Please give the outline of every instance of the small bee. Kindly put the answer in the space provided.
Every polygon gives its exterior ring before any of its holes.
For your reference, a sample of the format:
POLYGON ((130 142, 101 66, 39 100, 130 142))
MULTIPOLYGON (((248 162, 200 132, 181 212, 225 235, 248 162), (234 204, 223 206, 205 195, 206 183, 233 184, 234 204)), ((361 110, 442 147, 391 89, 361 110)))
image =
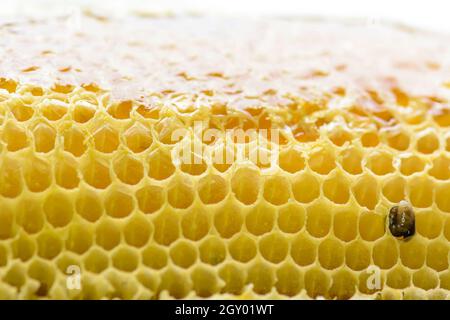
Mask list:
POLYGON ((389 214, 389 229, 392 235, 397 238, 401 239, 405 239, 410 237, 414 235, 415 231, 415 217, 413 209, 411 205, 407 201, 401 200, 398 206, 394 206, 390 209, 389 214))

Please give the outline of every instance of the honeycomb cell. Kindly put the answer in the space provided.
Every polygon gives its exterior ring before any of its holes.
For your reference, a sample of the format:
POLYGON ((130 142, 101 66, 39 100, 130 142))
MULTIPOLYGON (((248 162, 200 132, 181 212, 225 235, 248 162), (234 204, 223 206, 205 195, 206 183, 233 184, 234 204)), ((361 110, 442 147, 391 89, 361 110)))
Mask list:
POLYGON ((268 234, 262 237, 259 241, 259 251, 264 259, 270 262, 275 263, 279 263, 283 261, 288 254, 289 246, 287 239, 283 235, 279 233, 271 233, 273 234, 268 234))
POLYGON ((26 270, 24 266, 20 264, 13 264, 9 269, 5 275, 4 274, 3 281, 4 281, 10 285, 17 288, 17 290, 21 290, 20 289, 26 282, 26 270))
POLYGON ((226 263, 219 271, 219 275, 222 281, 225 283, 222 292, 230 293, 237 295, 241 293, 244 287, 246 279, 246 271, 242 270, 241 266, 237 265, 233 263, 226 263))
POLYGON ((368 158, 367 159, 367 166, 374 174, 379 175, 385 175, 394 171, 393 163, 393 159, 391 155, 385 152, 375 152, 371 154, 370 154, 368 158))
POLYGON ((42 260, 33 260, 28 266, 27 275, 38 282, 38 286, 34 294, 39 297, 43 297, 47 296, 53 285, 55 280, 55 273, 54 266, 47 262, 42 260))
POLYGON ((406 186, 406 182, 404 178, 397 176, 393 176, 395 177, 388 178, 383 186, 382 191, 383 196, 388 200, 393 203, 398 203, 403 200, 405 199, 406 195, 405 190, 406 186))
POLYGON ((12 158, 7 156, 3 156, 0 160, 0 194, 5 197, 10 198, 14 198, 18 196, 22 191, 23 186, 22 175, 22 166, 16 161, 12 158))
POLYGON ((343 174, 337 174, 325 180, 322 186, 323 193, 328 199, 337 204, 343 204, 347 203, 350 197, 349 187, 349 181, 343 174))
POLYGON ((349 299, 353 297, 356 292, 356 288, 358 281, 353 273, 344 269, 342 269, 333 274, 332 279, 332 284, 329 290, 329 297, 332 299, 349 299))
POLYGON ((439 180, 449 180, 450 178, 450 159, 444 156, 439 156, 433 160, 433 164, 432 168, 428 171, 430 175, 434 177, 439 180))
POLYGON ((27 261, 31 258, 32 258, 35 253, 36 249, 36 245, 34 239, 24 233, 23 233, 17 237, 12 243, 12 249, 13 257, 22 261, 23 262, 27 261))
POLYGON ((162 151, 156 150, 149 155, 148 162, 149 167, 148 172, 148 176, 156 180, 163 180, 173 175, 175 168, 172 162, 170 155, 162 151))
POLYGON ((322 269, 314 268, 307 271, 304 276, 305 289, 309 297, 316 298, 320 296, 324 297, 328 295, 329 289, 331 285, 331 281, 326 272, 322 271, 322 269))
POLYGON ((246 219, 246 226, 248 231, 253 234, 257 236, 270 232, 273 228, 276 218, 276 209, 262 202, 257 205, 251 209, 247 214, 246 219))
POLYGON ((183 235, 186 238, 195 241, 199 240, 206 236, 210 228, 210 224, 208 214, 204 209, 200 208, 194 208, 188 212, 183 215, 181 221, 181 227, 183 235))
POLYGON ((44 123, 39 123, 34 127, 33 131, 35 151, 38 152, 47 153, 53 150, 55 146, 56 133, 55 129, 48 125, 44 123))
POLYGON ((72 155, 68 154, 60 154, 58 160, 55 165, 55 180, 58 185, 64 188, 68 189, 72 189, 77 188, 80 182, 80 179, 78 171, 78 163, 72 155))
POLYGON ((127 146, 132 152, 136 153, 140 153, 148 149, 151 145, 153 141, 153 138, 150 130, 143 125, 139 123, 135 123, 135 124, 126 130, 123 135, 124 135, 125 142, 127 146))
POLYGON ((320 174, 325 175, 335 168, 336 164, 334 154, 328 149, 323 148, 312 152, 308 160, 308 164, 311 169, 316 172, 320 174))
POLYGON ((109 265, 109 258, 107 254, 103 251, 101 249, 95 248, 89 251, 84 259, 84 268, 88 271, 95 273, 100 273, 107 269, 109 265))
POLYGON ((165 195, 163 190, 161 187, 154 185, 144 185, 141 189, 137 190, 135 194, 136 196, 139 208, 141 211, 147 214, 153 213, 157 211, 162 207, 165 202, 165 195))
POLYGON ((37 236, 37 245, 38 249, 37 252, 39 256, 45 259, 50 260, 54 258, 61 252, 62 248, 62 242, 58 235, 54 232, 49 230, 41 233, 37 236))
POLYGON ((68 128, 64 133, 63 137, 64 143, 64 150, 71 153, 76 157, 81 157, 79 156, 83 155, 86 150, 85 137, 82 131, 76 127, 75 126, 68 128))
POLYGON ((422 208, 426 208, 431 206, 433 199, 434 185, 432 180, 425 176, 418 176, 420 177, 415 177, 410 180, 408 184, 409 189, 408 193, 411 204, 415 207, 422 208))
POLYGON ((115 103, 111 105, 107 108, 107 111, 113 118, 118 119, 128 119, 132 110, 133 106, 133 102, 128 100, 126 101, 122 101, 118 103, 115 103))
POLYGON ((40 106, 40 110, 43 116, 49 120, 52 121, 56 121, 62 118, 68 112, 69 106, 68 104, 62 101, 55 99, 47 99, 43 101, 43 102, 40 106))
POLYGON ((355 148, 348 148, 341 153, 339 158, 342 168, 347 172, 353 175, 356 175, 362 173, 362 155, 361 151, 355 148))
POLYGON ((329 232, 331 227, 332 221, 332 214, 329 207, 325 204, 321 203, 316 203, 318 204, 314 204, 307 208, 307 212, 306 229, 310 235, 315 236, 313 237, 320 238, 326 236, 329 232))
POLYGON ((277 280, 275 286, 278 292, 283 295, 290 297, 297 295, 304 286, 303 279, 303 274, 299 271, 297 267, 289 263, 287 263, 282 266, 276 271, 276 278, 277 280))
POLYGON ((73 215, 73 205, 71 200, 69 196, 63 192, 57 191, 53 191, 48 194, 44 201, 43 205, 43 209, 47 220, 52 226, 56 228, 65 226, 69 224, 72 219, 73 215))
POLYGON ((367 212, 360 215, 359 222, 359 234, 361 238, 367 241, 374 241, 382 237, 385 233, 385 218, 379 214, 371 212, 367 212))
POLYGON ((112 258, 112 262, 113 266, 119 270, 127 272, 131 272, 135 270, 138 266, 139 260, 139 255, 135 251, 128 247, 120 247, 113 253, 112 258))
POLYGON ((439 279, 437 274, 430 269, 426 268, 422 268, 414 273, 413 276, 413 282, 414 286, 425 290, 429 290, 433 289, 437 287, 439 283, 439 279))
POLYGON ((197 250, 193 244, 185 240, 181 240, 174 244, 170 249, 170 258, 173 263, 178 266, 184 268, 188 268, 196 262, 197 258, 197 250))
POLYGON ((318 249, 318 258, 319 262, 323 268, 330 270, 335 269, 343 264, 345 255, 344 247, 339 240, 331 238, 327 238, 320 243, 318 249))
POLYGON ((15 232, 15 215, 14 215, 12 207, 6 203, 1 203, 0 201, 0 240, 4 240, 13 237, 13 236, 15 232))
POLYGON ((113 163, 114 171, 116 175, 122 182, 130 185, 134 185, 140 182, 144 175, 144 168, 141 162, 137 159, 129 155, 125 154, 116 159, 113 163))
POLYGON ((29 198, 23 198, 19 205, 17 209, 17 223, 26 233, 30 234, 34 234, 38 232, 43 228, 45 220, 41 201, 31 197, 29 198))
POLYGON ((409 135, 408 133, 396 130, 392 130, 387 132, 387 140, 388 144, 390 147, 399 151, 403 151, 407 150, 410 144, 410 140, 409 135))
POLYGON ((164 249, 159 246, 155 245, 148 245, 142 252, 142 261, 147 267, 158 270, 161 269, 167 265, 168 255, 164 249))
POLYGON ((300 266, 306 266, 311 264, 315 261, 317 254, 317 244, 309 235, 305 234, 300 234, 294 238, 291 244, 291 248, 290 253, 293 260, 300 266))
POLYGON ((240 207, 236 205, 231 202, 227 202, 221 207, 217 211, 214 216, 214 224, 215 228, 218 232, 222 238, 229 238, 240 231, 244 222, 244 219, 240 207))
POLYGON ((239 168, 234 174, 231 180, 231 187, 236 199, 246 205, 252 204, 256 202, 258 196, 261 183, 260 178, 259 172, 257 170, 249 168, 239 168))
POLYGON ((147 219, 140 215, 134 215, 126 224, 124 227, 123 232, 126 243, 132 246, 140 248, 147 244, 150 237, 152 233, 152 228, 147 219))
POLYGON ((102 159, 90 158, 84 166, 82 170, 84 181, 93 187, 99 189, 104 189, 111 184, 111 180, 109 164, 108 162, 102 159))
POLYGON ((159 244, 167 246, 179 238, 180 230, 180 217, 173 210, 167 209, 158 214, 158 216, 153 221, 154 229, 154 233, 153 237, 155 241, 159 244))
POLYGON ((195 194, 194 193, 194 187, 190 179, 184 178, 178 178, 173 180, 168 187, 167 194, 168 202, 173 208, 184 209, 188 208, 193 203, 195 194))
POLYGON ((78 214, 86 220, 90 222, 94 222, 98 220, 101 216, 103 212, 103 207, 101 199, 97 193, 89 189, 82 189, 78 191, 77 196, 75 202, 75 207, 78 214))
POLYGON ((392 238, 388 237, 384 237, 375 243, 372 250, 372 257, 373 261, 376 265, 382 269, 389 269, 394 266, 397 262, 399 258, 399 251, 397 242, 392 238))
POLYGON ((288 203, 288 204, 280 208, 278 212, 278 227, 282 232, 287 233, 295 233, 301 230, 305 223, 306 218, 305 209, 300 205, 296 203, 288 203))
POLYGON ((414 174, 414 173, 423 171, 425 167, 425 164, 423 160, 419 157, 415 155, 410 155, 405 157, 401 158, 400 171, 402 174, 408 176, 414 174))
POLYGON ((117 149, 119 145, 119 136, 117 130, 108 125, 105 125, 97 129, 93 134, 93 138, 95 147, 98 151, 105 153, 111 153, 117 149))
POLYGON ((444 184, 440 184, 436 189, 435 199, 437 207, 441 210, 445 212, 450 212, 450 197, 448 196, 450 193, 450 183, 446 183, 444 184))
POLYGON ((118 225, 114 223, 112 219, 106 219, 99 222, 96 227, 95 234, 95 240, 97 244, 101 247, 106 250, 110 250, 116 247, 120 243, 121 239, 121 233, 118 225))
POLYGON ((117 187, 115 186, 107 192, 105 198, 104 203, 104 207, 107 214, 112 217, 117 218, 123 218, 131 214, 134 208, 134 203, 132 193, 127 189, 123 187, 117 187))
POLYGON ((319 197, 320 193, 320 187, 318 179, 309 173, 302 173, 304 174, 297 175, 294 179, 292 183, 292 191, 295 199, 299 202, 304 203, 308 203, 319 197))
POLYGON ((255 293, 260 294, 266 294, 271 290, 275 283, 275 276, 273 268, 269 265, 265 263, 261 262, 257 262, 249 268, 248 273, 248 277, 247 281, 252 284, 252 288, 255 293))
POLYGON ((264 187, 264 191, 263 195, 266 200, 274 205, 281 205, 285 203, 289 200, 290 196, 290 191, 289 187, 290 185, 288 179, 284 177, 269 177, 265 179, 264 187))
POLYGON ((440 240, 435 240, 429 243, 426 252, 427 256, 426 257, 426 264, 431 268, 437 271, 441 271, 448 270, 449 266, 449 247, 447 242, 440 240))
POLYGON ((279 165, 281 169, 285 171, 290 173, 294 173, 303 170, 305 166, 305 160, 301 152, 294 149, 289 149, 289 150, 281 152, 279 156, 279 165))
POLYGON ((443 229, 443 221, 442 217, 438 212, 428 211, 424 211, 422 212, 417 212, 415 216, 416 222, 416 229, 418 233, 427 238, 432 239, 438 237, 441 233, 443 229))
POLYGON ((29 120, 34 114, 35 109, 30 105, 27 104, 23 101, 18 99, 10 102, 10 109, 12 113, 17 120, 21 122, 29 120))
POLYGON ((420 137, 417 141, 416 146, 418 152, 425 154, 430 154, 439 149, 439 140, 434 132, 430 131, 425 131, 427 132, 419 133, 420 137))
POLYGON ((343 241, 347 242, 351 241, 356 238, 357 234, 358 226, 358 218, 359 214, 357 210, 349 208, 335 213, 333 221, 333 227, 334 235, 339 239, 343 241))
POLYGON ((73 252, 81 255, 88 251, 92 245, 94 241, 93 236, 93 226, 86 223, 77 223, 75 224, 71 224, 65 244, 66 249, 73 252))
POLYGON ((216 265, 220 263, 225 260, 226 256, 226 248, 224 243, 221 238, 215 236, 211 236, 203 241, 202 242, 199 247, 200 259, 205 263, 212 265, 216 265))
POLYGON ((234 260, 245 263, 251 260, 255 257, 257 253, 257 249, 255 241, 251 238, 244 234, 242 234, 232 239, 228 246, 229 253, 234 260))
POLYGON ((45 159, 33 156, 28 159, 24 165, 24 178, 27 186, 30 191, 35 192, 41 192, 47 189, 50 185, 52 181, 51 176, 52 178, 51 168, 50 164, 45 159))
POLYGON ((356 240, 352 242, 345 247, 345 264, 351 269, 356 271, 360 271, 368 268, 371 261, 371 254, 370 249, 366 246, 364 242, 356 240))
POLYGON ((410 286, 411 282, 411 276, 409 272, 404 268, 400 266, 398 266, 387 272, 386 285, 394 289, 404 289, 410 286))
POLYGON ((96 112, 97 108, 97 106, 93 104, 88 101, 82 100, 76 102, 73 108, 73 120, 79 123, 85 123, 92 119, 94 116, 96 112))
POLYGON ((418 269, 424 265, 426 256, 427 249, 425 244, 417 238, 410 239, 412 240, 402 242, 399 244, 400 254, 400 258, 403 265, 409 268, 414 269, 418 269))
POLYGON ((215 204, 221 202, 225 198, 228 193, 228 187, 227 183, 225 179, 218 175, 211 175, 206 176, 199 180, 198 187, 198 193, 201 200, 204 204, 215 204))
POLYGON ((375 132, 365 132, 361 137, 361 142, 362 146, 367 148, 372 147, 376 147, 380 142, 378 134, 375 132))
POLYGON ((217 292, 218 285, 217 280, 217 275, 211 270, 200 266, 195 268, 191 274, 191 277, 193 285, 193 289, 200 298, 206 298, 211 296, 217 292))
POLYGON ((355 198, 360 205, 370 210, 373 210, 377 204, 379 200, 378 184, 376 179, 369 175, 364 175, 357 179, 355 183, 352 188, 353 192, 352 192, 355 198))

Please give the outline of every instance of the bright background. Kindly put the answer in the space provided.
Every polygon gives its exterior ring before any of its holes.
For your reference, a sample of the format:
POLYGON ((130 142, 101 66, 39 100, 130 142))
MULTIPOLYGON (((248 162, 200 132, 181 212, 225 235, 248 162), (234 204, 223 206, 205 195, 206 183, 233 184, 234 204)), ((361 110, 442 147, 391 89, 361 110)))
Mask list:
POLYGON ((357 17, 372 22, 389 20, 429 29, 450 31, 450 1, 446 0, 322 0, 196 0, 50 0, 0 0, 0 16, 12 17, 21 16, 44 16, 69 13, 79 6, 92 6, 106 13, 120 15, 130 11, 142 10, 147 11, 170 11, 176 13, 209 13, 223 15, 235 14, 251 16, 267 15, 284 16, 310 16, 357 17))

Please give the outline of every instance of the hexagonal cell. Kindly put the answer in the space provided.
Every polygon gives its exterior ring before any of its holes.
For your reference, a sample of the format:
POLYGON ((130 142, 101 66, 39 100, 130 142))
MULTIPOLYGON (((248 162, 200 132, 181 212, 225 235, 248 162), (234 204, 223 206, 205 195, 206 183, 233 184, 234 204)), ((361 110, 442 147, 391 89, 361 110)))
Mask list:
POLYGON ((297 295, 304 286, 303 278, 303 274, 300 272, 296 266, 289 263, 286 263, 279 268, 276 272, 276 276, 277 282, 276 280, 275 286, 278 292, 283 295, 290 297, 297 295))
POLYGON ((19 125, 15 123, 10 121, 5 124, 2 131, 2 138, 6 145, 8 151, 14 152, 26 148, 29 144, 28 137, 26 129, 19 125))
POLYGON ((309 167, 314 171, 320 174, 325 175, 327 174, 336 167, 336 164, 334 154, 330 150, 325 148, 321 148, 312 152, 309 156, 308 163, 309 167))
POLYGON ((427 251, 424 241, 416 237, 411 239, 408 241, 404 241, 399 244, 401 262, 405 266, 412 269, 417 269, 421 268, 424 264, 427 251))
POLYGON ((290 196, 290 184, 287 178, 280 176, 274 176, 270 177, 266 177, 264 184, 264 191, 263 195, 266 200, 274 205, 281 205, 285 203, 289 200, 290 196))
POLYGON ((177 177, 177 179, 172 180, 169 185, 167 191, 168 198, 168 202, 173 208, 184 209, 188 208, 193 202, 195 194, 194 191, 195 189, 193 184, 190 179, 182 177, 177 177))
POLYGON ((144 246, 148 241, 152 233, 152 226, 148 220, 144 216, 140 215, 133 215, 129 221, 126 224, 123 230, 124 238, 126 242, 130 245, 138 248, 144 246))
POLYGON ((100 273, 107 269, 109 265, 109 258, 107 254, 103 251, 102 250, 97 248, 94 248, 88 252, 84 259, 84 268, 88 271, 95 273, 100 273))
POLYGON ((398 262, 399 254, 398 243, 393 238, 389 237, 384 237, 384 238, 376 242, 373 247, 372 252, 373 263, 382 269, 389 269, 393 267, 398 262))
POLYGON ((26 282, 26 267, 21 264, 17 263, 12 265, 11 266, 6 272, 2 280, 10 285, 16 287, 18 291, 26 282))
POLYGON ((335 269, 342 265, 344 261, 345 255, 344 247, 340 241, 336 239, 328 238, 320 242, 318 249, 318 258, 319 262, 323 268, 330 270, 335 269))
POLYGON ((47 230, 40 233, 36 238, 38 250, 37 252, 39 256, 47 260, 51 260, 57 256, 61 252, 62 248, 62 242, 58 234, 51 230, 47 230))
POLYGON ((334 235, 339 239, 348 242, 356 238, 357 234, 358 226, 358 221, 359 213, 356 208, 350 208, 338 211, 334 214, 334 218, 333 227, 334 235))
POLYGON ((348 179, 341 173, 338 173, 328 178, 322 184, 323 193, 328 199, 337 204, 343 204, 347 203, 350 197, 349 187, 350 183, 348 179))
POLYGON ((157 211, 162 207, 165 202, 165 195, 162 187, 154 185, 147 184, 143 186, 143 187, 136 191, 135 196, 136 196, 139 208, 142 212, 148 214, 153 213, 157 211))
POLYGON ((404 175, 408 176, 414 174, 414 173, 423 171, 425 167, 425 163, 422 158, 412 154, 401 158, 400 168, 400 172, 404 175))
POLYGON ((423 268, 413 273, 413 282, 414 286, 425 290, 429 290, 438 287, 439 283, 439 279, 437 273, 432 270, 428 268, 423 268))
POLYGON ((394 171, 392 155, 385 152, 376 151, 372 153, 371 153, 367 159, 366 165, 374 174, 379 175, 385 175, 394 171))
POLYGON ((352 269, 356 271, 360 271, 365 269, 369 267, 371 260, 371 252, 367 245, 362 241, 356 240, 345 246, 345 265, 352 269))
POLYGON ((408 193, 411 204, 415 207, 421 208, 425 208, 431 206, 433 201, 434 185, 433 181, 423 174, 422 176, 418 176, 411 179, 408 184, 408 193))
POLYGON ((416 143, 416 149, 421 153, 426 154, 430 154, 439 149, 439 140, 434 132, 430 130, 427 130, 419 134, 419 138, 416 143))
POLYGON ((214 216, 214 225, 221 237, 225 238, 229 238, 241 230, 244 221, 242 212, 239 206, 230 201, 226 203, 218 209, 214 216))
POLYGON ((204 204, 213 204, 218 203, 225 198, 229 191, 227 183, 225 179, 218 175, 210 174, 200 179, 198 183, 198 193, 201 200, 204 204))
POLYGON ((4 202, 0 202, 0 240, 5 240, 9 238, 12 238, 15 233, 16 226, 15 223, 15 215, 12 206, 8 205, 8 203, 4 202))
POLYGON ((162 245, 169 245, 177 239, 178 239, 180 232, 180 219, 179 215, 170 209, 166 209, 159 213, 157 217, 153 220, 154 232, 153 239, 158 243, 162 245))
POLYGON ((306 230, 307 230, 309 234, 317 238, 321 238, 325 236, 329 233, 331 227, 332 221, 332 216, 330 208, 326 203, 317 203, 312 205, 307 208, 306 230))
POLYGON ((114 170, 117 176, 122 182, 130 185, 134 185, 140 182, 144 175, 144 168, 142 162, 132 156, 127 154, 123 154, 114 160, 113 163, 114 170))
POLYGON ((147 127, 137 122, 134 124, 124 132, 124 136, 125 142, 127 146, 131 151, 135 153, 139 153, 144 151, 148 149, 151 145, 153 141, 153 138, 151 132, 147 127))
POLYGON ((379 238, 385 234, 385 217, 379 214, 372 212, 366 212, 361 214, 359 220, 359 233, 362 239, 369 241, 374 241, 379 238))
POLYGON ((97 192, 92 190, 83 188, 83 189, 78 190, 77 195, 75 202, 76 212, 86 220, 90 222, 95 222, 100 218, 103 213, 103 207, 102 202, 97 192))
POLYGON ((8 262, 8 251, 5 245, 0 245, 0 266, 6 266, 8 262))
POLYGON ((279 167, 283 170, 290 173, 294 173, 303 170, 305 166, 305 160, 301 152, 297 150, 292 148, 292 149, 281 151, 279 157, 279 167))
POLYGON ((72 219, 73 215, 73 206, 70 195, 60 191, 56 190, 52 190, 52 192, 48 194, 44 201, 43 206, 44 212, 46 216, 47 220, 52 226, 56 227, 63 227, 70 223, 72 219))
POLYGON ((133 250, 129 247, 120 247, 113 253, 112 258, 112 265, 119 270, 127 272, 131 272, 135 270, 138 266, 139 262, 139 256, 137 252, 133 250))
POLYGON ((64 131, 63 140, 64 138, 64 150, 71 153, 76 157, 78 157, 82 155, 86 150, 85 137, 82 131, 77 128, 78 127, 72 126, 64 131))
POLYGON ((111 104, 107 109, 107 111, 113 118, 118 119, 126 119, 130 118, 130 114, 132 110, 133 106, 133 102, 128 100, 127 101, 123 101, 111 104))
POLYGON ((134 201, 133 197, 132 192, 123 186, 114 186, 113 188, 109 189, 105 197, 104 202, 104 206, 106 213, 110 216, 114 218, 123 218, 131 214, 134 208, 134 201))
POLYGON ((362 206, 370 210, 373 210, 377 204, 379 200, 378 182, 375 178, 370 175, 363 175, 357 179, 355 183, 352 188, 353 194, 358 203, 362 206))
POLYGON ((69 228, 68 235, 65 243, 66 249, 81 255, 82 254, 89 250, 93 243, 93 226, 87 223, 76 223, 71 225, 69 228))
POLYGON ((155 150, 149 155, 148 162, 149 167, 148 172, 148 176, 156 180, 162 180, 166 179, 171 176, 172 176, 175 171, 175 168, 172 161, 170 154, 164 152, 159 149, 155 150))
POLYGON ((36 250, 36 246, 35 239, 28 235, 24 233, 23 233, 13 241, 11 245, 13 257, 20 260, 24 262, 29 260, 34 254, 36 250))
POLYGON ((70 106, 66 103, 62 101, 55 99, 45 99, 39 106, 39 108, 41 112, 44 117, 51 121, 56 121, 64 117, 68 111, 70 106))
POLYGON ((441 210, 445 212, 450 212, 450 197, 448 196, 450 193, 450 183, 447 183, 443 184, 439 184, 436 189, 435 199, 437 207, 441 210))
POLYGON ((235 160, 235 156, 234 151, 230 146, 218 146, 212 151, 212 155, 211 157, 214 168, 220 172, 224 172, 226 171, 231 167, 235 160))
POLYGON ((328 296, 332 299, 347 300, 354 296, 356 292, 356 288, 358 281, 354 273, 344 269, 341 269, 334 273, 332 277, 332 284, 329 290, 328 296))
POLYGON ((95 115, 98 106, 95 105, 85 100, 80 100, 75 103, 73 109, 73 120, 79 123, 85 123, 92 119, 95 115))
POLYGON ((111 184, 110 169, 110 165, 107 160, 102 159, 94 157, 90 157, 87 161, 82 168, 82 170, 84 181, 93 187, 99 189, 104 189, 111 184))
POLYGON ((333 144, 340 147, 344 145, 345 143, 349 143, 353 140, 353 136, 352 133, 342 127, 335 127, 328 133, 328 137, 333 144))
POLYGON ((387 275, 386 281, 386 285, 394 289, 404 289, 410 286, 411 284, 411 275, 409 271, 405 268, 400 266, 397 266, 388 272, 387 275))
POLYGON ((235 197, 238 200, 244 204, 247 205, 253 204, 257 199, 259 192, 261 181, 259 171, 251 168, 238 168, 234 174, 231 180, 231 187, 235 197))
POLYGON ((261 202, 249 210, 246 217, 246 226, 248 231, 253 234, 258 236, 271 231, 274 225, 276 217, 276 209, 265 203, 261 202))
POLYGON ((230 241, 228 245, 228 249, 231 256, 234 260, 245 263, 251 260, 256 256, 257 252, 256 244, 254 240, 245 234, 242 234, 237 236, 230 241))
POLYGON ((288 254, 289 246, 287 239, 283 235, 279 233, 273 233, 263 236, 259 241, 259 251, 264 259, 270 262, 275 263, 279 263, 284 260, 287 254, 288 254))
POLYGON ((237 295, 241 293, 244 287, 246 278, 246 271, 239 265, 232 263, 228 263, 221 267, 219 271, 219 275, 221 279, 224 283, 224 287, 222 288, 222 292, 225 292, 237 295))
POLYGON ((446 290, 450 290, 450 271, 445 271, 447 272, 442 272, 439 277, 440 279, 440 285, 442 289, 446 290))
POLYGON ((226 246, 221 238, 214 236, 212 236, 205 239, 199 246, 200 258, 202 262, 213 265, 216 265, 220 263, 225 260, 226 256, 226 246))
POLYGON ((199 240, 206 236, 210 229, 209 217, 205 209, 201 207, 197 207, 190 210, 182 216, 181 225, 183 236, 188 239, 195 241, 199 240))
POLYGON ((95 232, 95 240, 97 244, 106 250, 110 250, 114 248, 119 244, 121 239, 121 235, 120 230, 117 224, 112 220, 107 218, 107 219, 101 221, 97 224, 95 232))
MULTIPOLYGON (((206 171, 207 165, 203 158, 204 150, 199 150, 198 154, 191 151, 187 151, 183 150, 183 152, 178 156, 181 163, 179 166, 180 170, 190 175, 196 176, 200 175, 206 171)), ((195 150, 194 147, 191 149, 195 150)))
POLYGON ((109 125, 105 125, 100 127, 93 133, 93 137, 95 149, 101 152, 106 153, 111 153, 115 151, 118 147, 120 142, 119 141, 119 136, 118 132, 114 128, 109 125))
POLYGON ((34 294, 39 297, 43 297, 47 296, 53 285, 56 277, 54 265, 51 264, 42 260, 33 260, 28 266, 27 275, 38 282, 38 286, 34 294))
POLYGON ((253 292, 260 294, 265 294, 271 291, 272 288, 275 283, 275 276, 273 268, 269 265, 263 262, 257 262, 248 269, 248 276, 247 281, 253 285, 253 292))
POLYGON ((6 155, 2 155, 0 162, 0 195, 9 198, 14 198, 18 196, 22 191, 23 186, 22 177, 22 168, 21 164, 14 159, 6 155))
POLYGON ((305 209, 300 205, 296 203, 288 203, 288 204, 280 208, 278 212, 278 226, 281 231, 285 233, 295 233, 301 230, 305 223, 306 218, 305 209))
POLYGON ((406 198, 405 187, 406 189, 406 183, 404 178, 398 176, 394 176, 389 178, 385 180, 382 190, 382 193, 384 197, 388 200, 393 203, 398 203, 406 198))
POLYGON ((391 130, 386 132, 386 135, 387 141, 390 147, 399 151, 404 151, 408 149, 410 142, 409 134, 408 133, 396 130, 391 130))
POLYGON ((27 186, 30 191, 35 192, 41 192, 49 188, 52 181, 52 171, 51 166, 48 160, 40 158, 35 156, 32 156, 25 160, 24 167, 24 178, 27 186))
POLYGON ((142 252, 142 263, 150 268, 158 270, 161 269, 167 265, 168 256, 169 256, 163 248, 159 246, 154 244, 149 244, 142 252))
POLYGON ((432 239, 438 237, 441 233, 443 229, 443 219, 441 214, 437 212, 431 211, 420 211, 415 213, 416 225, 416 229, 418 233, 427 238, 432 239))
POLYGON ((378 145, 380 141, 378 134, 375 132, 365 132, 361 137, 361 142, 362 146, 367 148, 374 147, 378 145))
POLYGON ((17 120, 21 122, 29 120, 34 114, 35 109, 33 105, 30 105, 19 99, 13 99, 15 100, 11 100, 8 104, 11 111, 14 116, 17 120))
POLYGON ((211 296, 216 293, 217 293, 218 289, 217 276, 214 271, 208 268, 201 266, 197 266, 191 274, 191 278, 193 285, 193 289, 197 295, 202 298, 206 298, 211 296))
POLYGON ((180 240, 175 243, 170 249, 170 257, 172 262, 176 265, 183 268, 188 268, 196 262, 197 258, 197 250, 194 244, 185 240, 180 240))
POLYGON ((299 202, 304 203, 308 203, 319 197, 320 193, 320 187, 319 180, 310 173, 301 173, 294 178, 292 182, 292 191, 295 199, 299 202))
POLYGON ((429 174, 439 180, 449 180, 450 178, 450 159, 442 155, 433 160, 433 166, 428 172, 429 174))
POLYGON ((305 272, 304 278, 305 288, 307 293, 309 297, 313 298, 322 297, 327 297, 331 283, 330 279, 326 272, 318 268, 313 268, 305 272))
POLYGON ((449 254, 449 247, 447 242, 438 239, 429 243, 426 252, 427 250, 426 262, 429 267, 439 272, 441 271, 448 270, 449 266, 448 256, 449 254))
POLYGON ((35 151, 38 152, 47 153, 53 150, 55 146, 56 132, 54 128, 47 124, 43 122, 36 124, 33 130, 34 140, 35 151))
POLYGON ((73 189, 79 186, 80 179, 78 169, 79 165, 75 158, 70 154, 59 154, 58 159, 55 164, 55 180, 58 185, 64 188, 69 189, 73 189))
POLYGON ((293 260, 300 266, 306 266, 311 264, 315 261, 317 254, 317 245, 315 241, 306 233, 302 233, 292 240, 290 253, 293 260))
POLYGON ((356 148, 346 148, 348 149, 342 151, 339 157, 339 160, 342 167, 345 171, 353 175, 356 175, 362 173, 362 168, 361 164, 363 156, 360 150, 356 148))
POLYGON ((33 234, 39 232, 43 228, 45 219, 44 214, 42 208, 42 202, 37 199, 33 198, 22 198, 18 206, 17 211, 17 222, 19 226, 21 226, 24 231, 29 234, 33 234))

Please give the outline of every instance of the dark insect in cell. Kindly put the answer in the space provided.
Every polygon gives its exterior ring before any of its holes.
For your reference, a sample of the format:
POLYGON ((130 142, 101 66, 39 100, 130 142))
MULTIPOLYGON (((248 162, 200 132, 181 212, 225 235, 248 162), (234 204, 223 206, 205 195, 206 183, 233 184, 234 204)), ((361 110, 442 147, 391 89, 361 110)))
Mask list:
POLYGON ((389 230, 393 236, 399 239, 405 239, 410 237, 414 235, 415 231, 415 217, 413 209, 411 205, 406 201, 401 201, 398 205, 391 208, 389 214, 389 230))

